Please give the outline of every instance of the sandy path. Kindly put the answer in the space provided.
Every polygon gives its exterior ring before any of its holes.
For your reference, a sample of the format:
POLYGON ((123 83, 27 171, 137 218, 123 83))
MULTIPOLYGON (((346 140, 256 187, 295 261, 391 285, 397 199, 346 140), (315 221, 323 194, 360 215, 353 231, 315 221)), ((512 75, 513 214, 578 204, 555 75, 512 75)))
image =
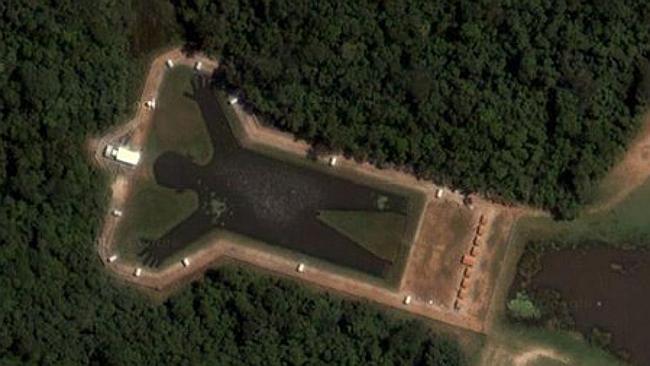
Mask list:
POLYGON ((644 117, 644 125, 638 135, 631 144, 620 162, 616 164, 602 181, 602 185, 604 189, 613 191, 613 193, 606 192, 607 196, 601 201, 591 206, 587 207, 586 212, 591 213, 608 210, 622 201, 634 190, 643 184, 650 176, 650 113, 644 117))

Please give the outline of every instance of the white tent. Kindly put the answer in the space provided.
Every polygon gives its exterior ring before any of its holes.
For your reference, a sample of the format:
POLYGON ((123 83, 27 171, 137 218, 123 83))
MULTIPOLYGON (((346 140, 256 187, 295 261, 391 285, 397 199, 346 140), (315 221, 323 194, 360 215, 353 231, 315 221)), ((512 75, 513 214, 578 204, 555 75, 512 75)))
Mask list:
POLYGON ((114 150, 113 157, 118 161, 130 165, 138 165, 140 158, 140 152, 133 151, 125 147, 119 147, 114 150))

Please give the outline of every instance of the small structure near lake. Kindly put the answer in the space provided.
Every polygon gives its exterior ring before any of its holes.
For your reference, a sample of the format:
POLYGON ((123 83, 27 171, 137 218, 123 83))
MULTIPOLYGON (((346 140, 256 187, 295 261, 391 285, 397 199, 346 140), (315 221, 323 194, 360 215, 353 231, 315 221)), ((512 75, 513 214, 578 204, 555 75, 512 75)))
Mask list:
POLYGON ((104 153, 105 157, 111 158, 119 162, 130 166, 134 166, 138 164, 140 160, 140 152, 131 150, 126 147, 122 146, 116 147, 112 145, 108 144, 105 149, 104 153))

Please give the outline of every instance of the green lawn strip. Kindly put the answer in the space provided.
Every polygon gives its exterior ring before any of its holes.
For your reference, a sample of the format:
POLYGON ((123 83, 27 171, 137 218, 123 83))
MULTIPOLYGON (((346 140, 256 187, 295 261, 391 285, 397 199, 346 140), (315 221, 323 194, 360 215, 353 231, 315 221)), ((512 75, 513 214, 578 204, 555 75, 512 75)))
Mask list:
POLYGON ((137 184, 124 210, 124 214, 118 227, 115 237, 118 249, 123 258, 127 260, 137 260, 137 254, 140 249, 140 239, 158 239, 187 217, 198 208, 198 199, 197 194, 189 190, 180 192, 159 186, 152 181, 144 181, 137 184))
POLYGON ((380 258, 392 262, 396 259, 403 240, 403 236, 406 224, 406 215, 389 212, 353 211, 323 210, 318 213, 318 219, 380 258))
POLYGON ((153 119, 152 130, 145 149, 152 163, 162 152, 171 151, 190 157, 196 164, 207 164, 213 156, 213 146, 204 120, 199 107, 193 98, 192 80, 194 73, 191 68, 184 66, 177 66, 167 72, 162 83, 153 119))
MULTIPOLYGON (((151 130, 144 149, 142 165, 150 174, 156 159, 164 152, 172 151, 189 157, 198 164, 206 164, 213 156, 213 146, 198 105, 192 98, 192 80, 194 73, 190 67, 178 66, 167 71, 162 83, 153 118, 151 130)), ((124 215, 117 230, 115 239, 122 257, 127 260, 137 260, 137 254, 140 249, 140 239, 158 239, 198 208, 199 204, 196 193, 189 191, 178 192, 158 185, 150 178, 136 180, 133 185, 134 190, 124 209, 124 215)))
POLYGON ((650 181, 646 183, 633 192, 623 201, 608 211, 582 215, 575 220, 558 222, 547 218, 526 218, 521 220, 521 227, 527 232, 522 236, 524 241, 530 238, 551 241, 567 249, 583 245, 588 243, 626 248, 643 247, 650 243, 650 222, 647 209, 650 205, 650 181))

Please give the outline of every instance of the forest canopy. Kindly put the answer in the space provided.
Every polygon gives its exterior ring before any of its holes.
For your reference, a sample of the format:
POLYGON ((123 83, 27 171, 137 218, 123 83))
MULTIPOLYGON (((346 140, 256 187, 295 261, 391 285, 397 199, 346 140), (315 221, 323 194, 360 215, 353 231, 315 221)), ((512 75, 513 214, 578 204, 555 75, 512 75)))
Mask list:
POLYGON ((446 340, 415 320, 402 320, 385 314, 369 304, 349 301, 303 288, 291 282, 235 268, 226 268, 208 274, 205 279, 158 304, 110 278, 97 257, 95 242, 107 204, 108 183, 88 159, 87 138, 127 120, 140 89, 151 52, 180 41, 174 30, 174 8, 167 2, 115 0, 82 1, 62 0, 0 3, 0 179, 0 365, 186 365, 383 364, 462 365, 463 357, 455 341, 446 340))
POLYGON ((110 279, 97 259, 94 243, 107 202, 106 180, 86 159, 87 138, 129 118, 151 53, 181 41, 220 58, 224 67, 216 79, 222 87, 238 91, 252 109, 276 126, 331 149, 383 165, 405 166, 424 178, 497 197, 546 207, 570 217, 636 132, 650 93, 649 31, 650 3, 639 1, 461 1, 205 0, 141 1, 117 0, 0 3, 0 274, 0 364, 79 364, 102 365, 155 364, 259 364, 270 358, 276 364, 298 363, 459 365, 464 361, 458 346, 414 321, 396 319, 369 305, 315 292, 286 281, 231 267, 207 274, 206 278, 157 305, 110 279))
POLYGON ((197 48, 218 56, 224 65, 218 79, 224 87, 241 92, 249 106, 274 125, 313 142, 380 165, 393 164, 411 169, 419 176, 466 190, 505 200, 523 202, 551 209, 560 216, 571 217, 579 204, 587 202, 597 182, 620 154, 640 125, 640 115, 650 94, 650 30, 646 25, 650 15, 650 3, 642 1, 527 0, 523 1, 416 1, 252 0, 208 1, 179 0, 177 10, 189 41, 197 48))

